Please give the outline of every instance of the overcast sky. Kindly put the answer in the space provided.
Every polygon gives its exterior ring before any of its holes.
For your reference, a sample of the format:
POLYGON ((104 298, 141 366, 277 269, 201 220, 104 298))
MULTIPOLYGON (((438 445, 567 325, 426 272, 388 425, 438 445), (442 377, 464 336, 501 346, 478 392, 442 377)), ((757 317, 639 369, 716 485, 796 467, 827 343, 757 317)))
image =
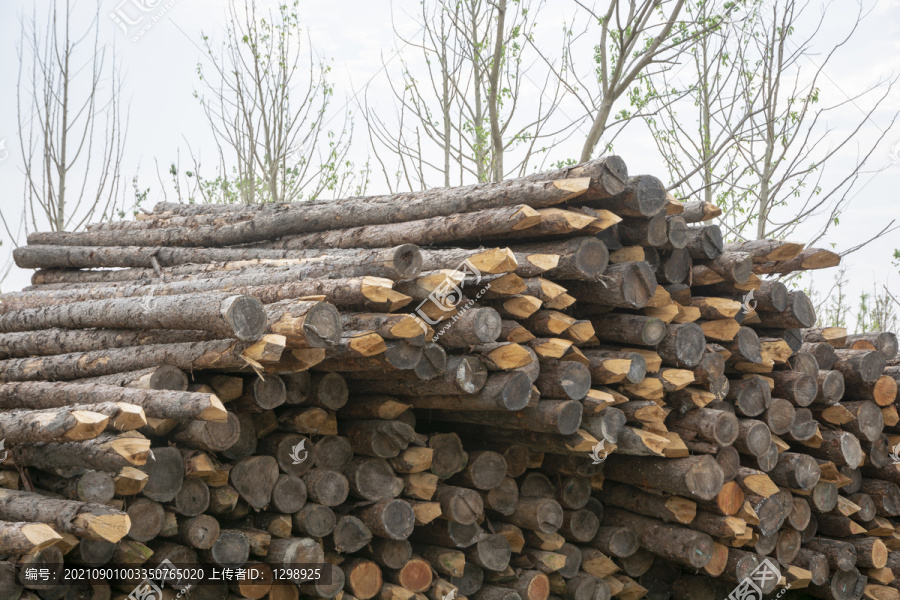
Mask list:
MULTIPOLYGON (((108 15, 126 4, 121 0, 102 0, 100 42, 115 48, 125 73, 125 95, 131 105, 124 174, 128 180, 138 173, 142 187, 151 187, 150 204, 162 199, 154 161, 167 166, 181 151, 183 163, 187 146, 211 156, 213 147, 208 125, 193 94, 198 85, 196 66, 205 59, 198 43, 201 32, 218 35, 224 27, 224 0, 163 0, 161 6, 167 7, 141 36, 132 42, 137 27, 125 34, 108 15)), ((332 60, 336 97, 333 106, 336 126, 345 106, 354 109, 363 89, 379 110, 392 110, 385 75, 397 67, 393 22, 409 35, 419 30, 412 17, 420 4, 415 0, 350 0, 334 1, 308 0, 301 5, 302 19, 314 45, 322 55, 332 60)), ((821 94, 831 103, 843 100, 877 81, 900 71, 900 0, 881 0, 867 4, 872 10, 853 39, 828 67, 821 94)), ((52 0, 0 0, 0 142, 6 142, 0 153, 0 212, 14 224, 21 213, 23 192, 22 159, 18 151, 16 105, 17 53, 21 38, 20 16, 36 9, 39 22, 44 20, 52 0)), ((856 245, 892 218, 900 219, 900 127, 895 128, 875 151, 870 170, 887 167, 874 177, 866 174, 850 209, 822 245, 833 244, 838 251, 856 245)), ((900 248, 900 235, 894 233, 847 258, 854 292, 886 283, 900 293, 898 269, 890 263, 894 248, 900 248)), ((631 173, 651 173, 665 179, 666 172, 646 129, 636 124, 616 142, 615 151, 625 159, 631 173)), ((828 9, 823 38, 837 37, 855 12, 851 0, 836 0, 828 9)), ((552 0, 545 5, 539 27, 551 36, 573 12, 570 0, 552 0)), ((860 133, 861 140, 874 139, 900 107, 900 87, 860 133)), ((857 119, 866 106, 849 104, 828 123, 838 132, 857 119)), ((30 273, 14 268, 2 285, 4 292, 28 286, 30 273)), ((556 157, 577 156, 583 139, 577 131, 556 157)), ((355 159, 364 161, 368 155, 364 131, 356 131, 355 159)), ((13 243, 4 232, 0 257, 6 257, 13 243)), ((840 156, 845 165, 853 164, 856 148, 849 149, 840 156)), ((85 21, 91 17, 91 1, 79 0, 85 21)), ((833 276, 827 272, 817 278, 816 287, 825 288, 833 276)), ((262 6, 276 6, 276 2, 260 0, 262 6)), ((376 181, 370 192, 383 192, 376 181)), ((818 12, 818 2, 811 2, 811 12, 818 12)))

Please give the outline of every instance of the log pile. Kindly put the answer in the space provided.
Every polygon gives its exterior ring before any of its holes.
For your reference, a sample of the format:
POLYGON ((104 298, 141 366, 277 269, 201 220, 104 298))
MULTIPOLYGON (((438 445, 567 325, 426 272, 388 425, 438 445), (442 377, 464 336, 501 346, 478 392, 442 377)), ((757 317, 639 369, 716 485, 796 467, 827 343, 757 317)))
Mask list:
MULTIPOLYGON (((133 221, 96 224, 79 233, 36 233, 13 254, 19 267, 36 269, 32 287, 3 295, 0 309, 0 503, 0 597, 57 599, 82 590, 88 598, 126 598, 141 581, 102 577, 68 584, 24 579, 25 567, 203 565, 255 571, 254 579, 193 582, 188 598, 321 598, 399 600, 611 600, 720 600, 762 567, 777 567, 777 577, 755 579, 766 594, 787 585, 826 600, 900 600, 900 495, 897 337, 886 332, 853 336, 838 328, 818 328, 810 299, 772 276, 837 265, 834 252, 771 239, 724 244, 714 205, 674 200, 655 176, 629 176, 621 158, 609 158, 501 183, 327 202, 258 206, 161 204, 133 221), (292 566, 320 566, 327 577, 307 579, 279 575, 292 566)), ((181 593, 169 582, 164 598, 181 593)))

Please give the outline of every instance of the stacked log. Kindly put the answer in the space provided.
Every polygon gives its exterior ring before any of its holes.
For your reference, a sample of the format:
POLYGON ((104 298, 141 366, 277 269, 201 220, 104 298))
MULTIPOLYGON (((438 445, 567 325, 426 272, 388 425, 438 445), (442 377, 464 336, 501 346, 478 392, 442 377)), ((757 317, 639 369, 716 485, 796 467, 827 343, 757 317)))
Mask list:
MULTIPOLYGON (((70 588, 123 599, 141 582, 119 577, 48 583, 22 577, 25 569, 45 566, 142 567, 201 565, 255 573, 252 579, 190 581, 196 597, 482 600, 720 599, 764 568, 776 576, 758 579, 765 593, 788 586, 828 600, 899 599, 900 496, 897 338, 888 332, 849 336, 842 328, 820 328, 806 294, 787 288, 773 276, 838 264, 836 253, 772 239, 724 244, 715 206, 672 199, 654 176, 629 177, 622 159, 611 158, 500 183, 338 201, 247 206, 161 204, 133 221, 96 224, 79 233, 36 233, 13 254, 20 267, 37 269, 30 288, 4 295, 0 304, 0 432, 8 455, 0 466, 1 588, 58 599, 70 588), (321 576, 296 573, 313 566, 321 576)), ((164 594, 183 593, 185 582, 166 581, 164 594)))

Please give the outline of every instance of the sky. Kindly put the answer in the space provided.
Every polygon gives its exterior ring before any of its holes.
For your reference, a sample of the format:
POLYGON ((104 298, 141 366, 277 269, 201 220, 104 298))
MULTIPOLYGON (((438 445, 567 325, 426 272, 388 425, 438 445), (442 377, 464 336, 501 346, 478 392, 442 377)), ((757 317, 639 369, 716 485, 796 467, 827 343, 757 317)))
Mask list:
MULTIPOLYGON (((164 199, 156 164, 163 170, 180 155, 184 164, 189 149, 209 157, 214 154, 213 139, 194 91, 199 89, 197 65, 206 61, 200 43, 201 34, 221 35, 225 24, 224 0, 101 0, 99 43, 116 53, 124 74, 123 93, 130 111, 123 169, 127 187, 136 174, 142 188, 151 187, 148 205, 164 199), (136 15, 131 2, 154 6, 151 16, 124 31, 110 14, 136 15)), ((301 19, 313 47, 331 62, 335 96, 329 118, 331 127, 339 127, 345 110, 356 110, 364 95, 381 115, 394 110, 387 78, 395 75, 401 59, 416 60, 407 49, 398 50, 394 27, 408 36, 419 32, 414 16, 420 5, 416 0, 348 0, 334 1, 308 0, 301 3, 301 19)), ((35 12, 42 23, 53 0, 0 0, 0 213, 14 225, 21 219, 24 192, 23 160, 18 151, 19 128, 16 115, 16 91, 22 35, 20 18, 35 12)), ((871 10, 854 37, 826 68, 821 94, 835 102, 851 97, 877 81, 900 73, 900 0, 882 0, 865 4, 871 10)), ((859 244, 892 219, 900 219, 900 125, 877 146, 867 170, 880 173, 864 175, 850 209, 842 216, 840 224, 820 244, 840 251, 859 244)), ((900 248, 900 234, 894 233, 845 258, 852 295, 885 284, 900 299, 900 274, 891 261, 894 248, 900 248)), ((665 180, 666 171, 646 128, 634 124, 616 142, 614 151, 625 159, 631 174, 651 173, 665 180)), ((548 0, 543 7, 537 30, 550 41, 574 12, 570 0, 548 0)), ((836 39, 856 10, 854 1, 836 0, 829 4, 821 39, 836 39)), ((900 108, 900 89, 898 85, 879 112, 860 128, 860 140, 874 139, 900 108)), ((858 120, 866 102, 850 103, 829 117, 828 126, 838 134, 858 120)), ((4 292, 28 286, 30 272, 13 267, 1 285, 4 292)), ((356 128, 353 158, 361 163, 371 156, 364 131, 356 128)), ((559 146, 561 155, 578 156, 584 126, 559 146)), ((856 147, 845 149, 832 167, 837 172, 856 163, 856 147)), ((77 15, 85 26, 93 16, 91 1, 79 0, 77 15)), ((0 264, 6 261, 15 242, 3 231, 0 264)), ((834 272, 823 272, 814 278, 816 289, 827 289, 834 272)), ((810 15, 821 10, 818 2, 810 0, 810 15)), ((564 103, 562 111, 576 113, 578 106, 564 103)), ((368 191, 376 193, 386 191, 375 181, 368 191)), ((276 1, 260 0, 262 7, 276 6, 276 1)), ((556 48, 549 41, 545 49, 551 56, 556 48)))

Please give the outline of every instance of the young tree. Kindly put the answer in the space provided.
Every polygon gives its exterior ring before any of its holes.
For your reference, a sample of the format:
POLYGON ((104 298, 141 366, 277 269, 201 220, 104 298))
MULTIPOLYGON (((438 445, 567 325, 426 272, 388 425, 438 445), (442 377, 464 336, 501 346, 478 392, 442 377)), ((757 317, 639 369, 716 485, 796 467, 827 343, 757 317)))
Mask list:
POLYGON ((534 32, 543 4, 538 0, 459 0, 445 3, 422 1, 419 15, 420 34, 405 38, 395 24, 395 33, 401 44, 397 51, 413 50, 417 56, 402 58, 399 78, 387 77, 397 107, 393 118, 385 118, 383 109, 365 104, 364 113, 372 146, 389 151, 399 161, 397 170, 379 157, 388 187, 418 189, 437 183, 448 185, 474 181, 499 181, 506 177, 523 174, 572 130, 574 124, 567 120, 555 121, 564 89, 550 70, 537 73, 533 66, 543 62, 534 47, 534 32))
MULTIPOLYGON (((23 41, 19 46, 19 70, 17 84, 17 114, 19 130, 19 149, 23 158, 25 181, 24 230, 49 229, 53 231, 76 230, 88 222, 111 217, 123 198, 124 187, 120 173, 128 116, 122 113, 121 92, 122 82, 115 63, 115 52, 99 44, 99 1, 94 9, 89 25, 82 31, 74 31, 76 16, 75 1, 51 3, 45 27, 39 27, 35 13, 28 19, 22 18, 23 41)), ((15 240, 17 236, 6 217, 2 217, 8 234, 15 240)))
MULTIPOLYGON (((821 47, 825 11, 817 17, 810 14, 811 4, 790 0, 779 2, 749 0, 739 19, 731 19, 716 34, 695 47, 688 71, 685 101, 659 109, 659 116, 647 121, 669 168, 673 191, 682 198, 700 195, 724 208, 721 221, 730 239, 785 238, 795 234, 802 224, 808 245, 819 242, 840 218, 862 186, 861 177, 874 171, 868 164, 874 150, 893 127, 898 113, 892 113, 888 126, 871 139, 861 143, 859 135, 885 101, 897 79, 884 80, 853 95, 827 102, 822 89, 826 66, 853 35, 863 17, 861 5, 843 38, 827 42, 827 52, 813 55, 813 46, 821 47), (838 132, 827 122, 840 110, 856 106, 861 114, 849 126, 838 132), (840 154, 856 147, 857 157, 849 168, 838 168, 848 160, 840 154)), ((653 84, 664 89, 678 88, 678 81, 663 78, 653 84)), ((702 15, 706 7, 700 1, 691 8, 702 15)), ((890 223, 876 237, 890 230, 890 223)), ((862 245, 843 251, 848 254, 862 245)))
MULTIPOLYGON (((347 171, 353 168, 347 159, 350 139, 350 122, 346 117, 340 132, 328 131, 328 110, 334 91, 328 80, 329 66, 316 58, 309 43, 302 43, 298 0, 280 5, 277 11, 258 11, 256 0, 228 3, 226 39, 217 47, 209 36, 203 35, 204 48, 212 66, 198 65, 198 73, 206 88, 206 94, 198 94, 217 143, 219 175, 214 180, 200 177, 200 159, 194 156, 194 170, 183 174, 189 179, 195 177, 191 199, 198 197, 207 202, 285 202, 316 198, 328 191, 341 194, 350 182, 347 171)), ((174 163, 171 170, 176 179, 181 173, 174 163)))
POLYGON ((579 33, 568 35, 564 66, 559 75, 570 93, 576 97, 590 123, 581 151, 580 162, 587 161, 595 155, 602 140, 602 149, 607 148, 628 122, 651 115, 648 94, 652 94, 657 102, 664 106, 678 99, 685 92, 649 87, 649 81, 676 67, 686 52, 717 28, 717 21, 701 21, 684 9, 687 0, 608 0, 599 9, 576 0, 576 4, 586 13, 586 18, 579 17, 575 20, 586 24, 579 33), (578 49, 582 37, 592 41, 591 69, 579 67, 587 53, 578 49))

